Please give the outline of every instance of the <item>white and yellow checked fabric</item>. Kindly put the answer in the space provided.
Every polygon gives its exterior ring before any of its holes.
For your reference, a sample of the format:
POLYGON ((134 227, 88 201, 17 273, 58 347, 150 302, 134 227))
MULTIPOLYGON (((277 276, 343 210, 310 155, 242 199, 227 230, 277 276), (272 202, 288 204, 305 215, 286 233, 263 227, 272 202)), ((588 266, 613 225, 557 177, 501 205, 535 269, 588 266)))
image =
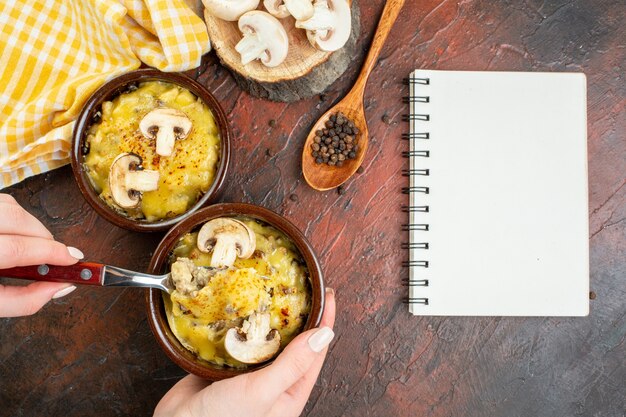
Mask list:
POLYGON ((73 122, 91 93, 109 79, 139 67, 142 62, 164 71, 184 71, 199 66, 202 55, 211 49, 205 24, 187 5, 184 0, 0 0, 0 189, 16 183, 30 176, 68 164, 73 122))

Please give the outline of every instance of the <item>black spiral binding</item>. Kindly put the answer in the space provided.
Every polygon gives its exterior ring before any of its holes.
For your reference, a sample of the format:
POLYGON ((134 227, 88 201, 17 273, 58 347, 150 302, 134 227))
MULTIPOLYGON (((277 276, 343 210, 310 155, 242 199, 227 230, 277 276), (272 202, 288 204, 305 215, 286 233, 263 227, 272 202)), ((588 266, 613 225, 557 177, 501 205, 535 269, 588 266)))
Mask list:
MULTIPOLYGON (((410 150, 402 153, 402 156, 408 158, 430 158, 430 150, 413 150, 420 140, 430 140, 430 132, 412 132, 402 134, 402 139, 416 142, 411 142, 410 150)), ((406 177, 430 176, 430 169, 425 169, 410 168, 402 170, 402 175, 406 177)), ((408 195, 415 193, 430 194, 430 188, 426 186, 418 186, 410 183, 409 187, 403 187, 402 192, 408 195)), ((430 282, 426 279, 404 278, 402 284, 408 287, 428 287, 430 282)), ((410 95, 407 97, 403 97, 403 102, 411 105, 414 103, 426 104, 430 103, 430 96, 422 96, 410 95)), ((429 250, 429 242, 403 242, 401 248, 409 251, 413 249, 429 250)), ((429 205, 415 206, 410 204, 402 207, 402 212, 411 213, 428 213, 430 209, 429 205)), ((430 114, 417 114, 411 111, 410 114, 403 116, 403 120, 408 122, 417 121, 429 122, 430 118, 430 114)), ((425 260, 417 260, 411 259, 402 263, 403 267, 414 268, 414 267, 429 268, 429 261, 425 260)), ((429 231, 429 224, 421 224, 409 223, 402 226, 402 231, 429 231)), ((421 85, 425 86, 430 85, 430 78, 423 78, 411 77, 403 80, 406 85, 421 85)), ((429 298, 407 297, 404 301, 409 304, 429 305, 429 298)))

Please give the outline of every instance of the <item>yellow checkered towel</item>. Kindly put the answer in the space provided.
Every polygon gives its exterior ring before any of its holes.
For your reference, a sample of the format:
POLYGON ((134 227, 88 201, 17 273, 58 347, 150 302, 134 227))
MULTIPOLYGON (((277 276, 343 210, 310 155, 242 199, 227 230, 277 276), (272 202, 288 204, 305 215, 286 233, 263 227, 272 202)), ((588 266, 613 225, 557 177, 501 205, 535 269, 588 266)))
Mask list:
POLYGON ((199 66, 202 55, 211 49, 205 24, 183 0, 0 0, 0 189, 16 183, 30 176, 62 166, 69 162, 70 143, 74 121, 89 95, 109 79, 139 67, 142 62, 164 71, 184 71, 199 66))

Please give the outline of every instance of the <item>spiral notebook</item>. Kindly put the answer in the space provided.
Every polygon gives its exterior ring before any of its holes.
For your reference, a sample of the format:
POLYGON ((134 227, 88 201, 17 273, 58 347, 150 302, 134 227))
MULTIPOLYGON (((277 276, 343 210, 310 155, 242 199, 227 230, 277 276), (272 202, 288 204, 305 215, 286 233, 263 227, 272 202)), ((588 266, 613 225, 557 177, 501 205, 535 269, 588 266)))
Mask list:
POLYGON ((409 195, 407 231, 410 237, 403 247, 408 250, 409 309, 415 315, 501 316, 585 316, 589 309, 588 187, 586 140, 586 77, 579 73, 474 72, 415 70, 409 78, 409 132, 403 136, 409 143, 409 168, 404 172, 410 183, 403 191, 409 195))

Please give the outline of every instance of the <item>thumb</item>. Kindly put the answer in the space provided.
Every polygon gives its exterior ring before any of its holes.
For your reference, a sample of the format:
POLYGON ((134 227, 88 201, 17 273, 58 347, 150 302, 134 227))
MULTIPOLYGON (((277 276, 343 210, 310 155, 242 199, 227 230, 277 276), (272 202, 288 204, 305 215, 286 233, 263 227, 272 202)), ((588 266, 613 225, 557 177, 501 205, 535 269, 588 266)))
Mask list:
POLYGON ((70 284, 64 283, 42 282, 35 282, 25 286, 6 286, 0 285, 0 317, 15 317, 32 315, 38 311, 53 298, 60 298, 72 292, 76 287, 70 284))
POLYGON ((250 377, 258 380, 258 384, 252 381, 251 386, 260 386, 265 387, 266 393, 269 397, 276 398, 288 389, 305 375, 316 361, 317 358, 324 354, 324 350, 330 343, 334 337, 334 331, 329 327, 321 327, 323 328, 312 329, 299 335, 292 341, 287 346, 271 365, 251 374, 250 377))

